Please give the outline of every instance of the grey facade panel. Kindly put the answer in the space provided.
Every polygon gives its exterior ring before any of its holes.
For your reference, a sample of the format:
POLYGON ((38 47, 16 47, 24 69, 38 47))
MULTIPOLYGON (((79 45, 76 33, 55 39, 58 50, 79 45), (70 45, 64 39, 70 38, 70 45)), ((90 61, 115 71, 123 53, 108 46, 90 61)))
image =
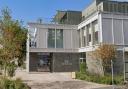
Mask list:
POLYGON ((36 72, 37 70, 38 58, 37 53, 30 53, 29 58, 30 56, 29 61, 29 71, 32 72, 36 72))
MULTIPOLYGON (((31 26, 32 29, 32 27, 37 29, 36 38, 36 42, 37 46, 35 47, 37 52, 38 52, 38 48, 40 53, 42 48, 43 49, 45 50, 43 51, 42 49, 42 52, 65 52, 65 51, 67 52, 71 52, 71 50, 75 50, 78 49, 79 46, 78 41, 77 34, 78 36, 77 31, 77 29, 73 28, 78 26, 69 25, 71 26, 67 25, 57 25, 53 24, 55 25, 51 24, 52 25, 48 24, 44 25, 46 24, 39 24, 35 25, 37 24, 33 24, 29 26, 31 26), (48 48, 48 29, 63 29, 63 48, 48 48)), ((32 49, 34 49, 30 47, 30 51, 32 52, 31 48, 32 49)))
POLYGON ((64 45, 64 49, 71 49, 72 47, 71 32, 71 30, 64 30, 63 39, 64 43, 63 41, 64 45))
POLYGON ((38 29, 38 33, 37 34, 38 38, 36 39, 38 39, 37 43, 38 47, 36 48, 47 48, 47 31, 49 30, 45 29, 40 29, 42 28, 38 29))
POLYGON ((102 33, 103 39, 103 43, 113 43, 112 30, 112 20, 110 19, 102 19, 102 33))
POLYGON ((52 68, 53 72, 70 72, 79 71, 79 53, 53 53, 53 70, 52 68))
POLYGON ((77 31, 75 30, 73 30, 72 33, 72 40, 73 44, 71 45, 73 45, 73 49, 75 49, 79 48, 79 36, 77 31))
MULTIPOLYGON (((51 72, 70 72, 79 71, 79 53, 51 53, 52 55, 50 61, 51 61, 49 67, 51 72)), ((40 52, 33 52, 31 53, 30 54, 29 67, 29 71, 32 72, 37 72, 44 69, 45 66, 39 67, 40 60, 39 62, 39 60, 40 58, 38 54, 40 52)))

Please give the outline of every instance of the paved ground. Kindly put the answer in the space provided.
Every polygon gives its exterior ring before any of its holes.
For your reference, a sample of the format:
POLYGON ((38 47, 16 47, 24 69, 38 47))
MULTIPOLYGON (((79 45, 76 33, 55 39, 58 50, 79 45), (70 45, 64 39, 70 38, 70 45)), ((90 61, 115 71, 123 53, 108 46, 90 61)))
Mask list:
MULTIPOLYGON (((35 73, 27 74, 27 73, 22 71, 18 71, 16 74, 16 77, 19 78, 23 79, 26 83, 32 87, 32 89, 113 89, 112 86, 104 85, 93 83, 88 82, 79 80, 72 79, 71 77, 71 73, 35 73)), ((117 87, 116 89, 118 89, 117 87)))

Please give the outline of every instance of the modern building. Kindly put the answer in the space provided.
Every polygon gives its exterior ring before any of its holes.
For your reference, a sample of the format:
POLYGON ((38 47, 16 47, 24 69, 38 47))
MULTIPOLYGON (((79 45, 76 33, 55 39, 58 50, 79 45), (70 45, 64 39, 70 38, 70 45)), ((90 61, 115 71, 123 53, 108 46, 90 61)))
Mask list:
POLYGON ((78 25, 79 39, 80 37, 79 44, 79 52, 87 53, 86 54, 86 61, 88 68, 89 71, 95 73, 103 73, 103 71, 101 68, 101 66, 97 65, 95 59, 90 56, 92 51, 94 51, 100 43, 110 44, 114 44, 117 47, 118 53, 116 62, 114 66, 114 72, 120 73, 123 72, 124 67, 123 53, 124 49, 128 46, 128 41, 127 37, 128 33, 128 2, 111 1, 107 0, 94 0, 94 2, 84 10, 83 9, 82 16, 82 22, 78 25))
POLYGON ((53 20, 57 23, 53 24, 46 24, 32 23, 28 23, 30 36, 29 34, 30 39, 28 41, 27 63, 27 66, 28 72, 41 71, 61 72, 62 71, 78 71, 79 69, 79 62, 82 61, 86 61, 88 67, 88 71, 95 73, 99 73, 102 74, 102 69, 97 65, 95 65, 96 61, 93 60, 90 53, 96 49, 100 43, 112 44, 116 45, 119 54, 117 58, 116 64, 118 64, 119 65, 114 65, 114 69, 117 73, 121 73, 123 69, 124 57, 123 59, 124 51, 124 50, 127 51, 128 41, 127 37, 128 33, 128 2, 124 2, 105 0, 94 0, 86 9, 82 11, 82 13, 78 11, 58 11, 53 20))
POLYGON ((78 71, 79 67, 79 55, 78 51, 79 45, 78 41, 79 39, 77 31, 77 25, 73 25, 76 24, 77 24, 81 18, 80 14, 81 14, 80 12, 76 11, 63 11, 61 12, 59 11, 56 16, 55 16, 54 20, 56 20, 55 18, 59 18, 57 20, 54 24, 49 24, 41 23, 43 24, 37 23, 28 23, 29 35, 28 46, 27 59, 27 68, 28 72, 40 72, 44 71, 57 72, 65 72, 74 71, 78 71), (68 18, 71 14, 72 16, 74 12, 74 17, 77 17, 76 19, 72 18, 68 18), (66 15, 68 15, 65 19, 62 17, 66 15), (62 18, 64 23, 63 25, 62 23, 62 18), (70 22, 65 22, 68 20, 70 22), (78 14, 78 18, 76 15, 78 14))

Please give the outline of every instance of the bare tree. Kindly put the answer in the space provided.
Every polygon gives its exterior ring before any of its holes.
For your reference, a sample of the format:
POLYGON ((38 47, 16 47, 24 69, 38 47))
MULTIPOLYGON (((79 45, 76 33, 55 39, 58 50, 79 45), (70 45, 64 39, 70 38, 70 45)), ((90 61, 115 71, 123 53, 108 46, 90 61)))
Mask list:
POLYGON ((103 68, 104 73, 106 70, 106 69, 110 68, 111 64, 111 60, 114 60, 116 57, 116 49, 114 45, 112 44, 100 44, 98 48, 93 52, 93 56, 97 58, 95 59, 99 59, 101 61, 103 68))

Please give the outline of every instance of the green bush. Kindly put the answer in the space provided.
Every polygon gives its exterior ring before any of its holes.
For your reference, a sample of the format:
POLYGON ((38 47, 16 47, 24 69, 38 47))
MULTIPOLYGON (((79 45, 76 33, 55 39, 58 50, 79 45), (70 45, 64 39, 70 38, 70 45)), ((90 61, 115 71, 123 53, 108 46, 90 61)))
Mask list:
POLYGON ((22 82, 23 81, 19 79, 13 80, 9 79, 4 77, 5 78, 1 78, 0 81, 0 89, 29 89, 27 85, 22 82))
POLYGON ((86 71, 86 63, 84 62, 82 63, 80 63, 80 71, 81 73, 85 73, 86 71))
MULTIPOLYGON (((81 63, 80 66, 80 72, 76 72, 76 78, 82 80, 86 80, 86 81, 98 83, 103 84, 107 84, 111 85, 112 83, 112 79, 111 74, 106 74, 106 75, 102 77, 103 76, 89 74, 86 70, 86 67, 85 63, 81 63)), ((123 84, 123 76, 121 75, 118 75, 114 76, 114 84, 123 84)))
POLYGON ((16 67, 15 63, 9 63, 7 66, 7 72, 8 76, 13 77, 15 74, 16 67))

